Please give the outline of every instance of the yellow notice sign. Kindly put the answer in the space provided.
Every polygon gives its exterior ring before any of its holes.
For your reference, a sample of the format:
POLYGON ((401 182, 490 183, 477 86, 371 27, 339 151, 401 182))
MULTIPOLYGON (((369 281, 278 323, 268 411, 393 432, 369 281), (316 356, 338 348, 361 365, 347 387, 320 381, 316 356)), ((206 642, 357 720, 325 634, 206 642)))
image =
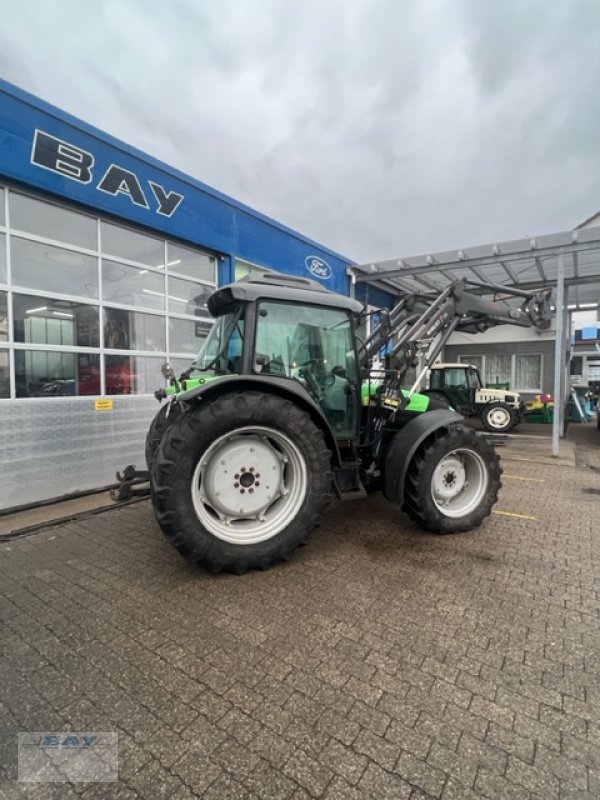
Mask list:
POLYGON ((113 399, 107 398, 103 398, 95 400, 95 411, 106 411, 113 410, 113 406, 114 404, 113 399))

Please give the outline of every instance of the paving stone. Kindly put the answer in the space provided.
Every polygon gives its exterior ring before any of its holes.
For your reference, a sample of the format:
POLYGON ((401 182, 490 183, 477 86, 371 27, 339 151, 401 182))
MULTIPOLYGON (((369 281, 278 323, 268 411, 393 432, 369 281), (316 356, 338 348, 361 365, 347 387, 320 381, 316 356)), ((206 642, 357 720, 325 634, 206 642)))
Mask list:
POLYGON ((508 761, 507 754, 503 749, 493 746, 486 742, 483 742, 467 733, 463 733, 458 744, 458 754, 465 758, 467 762, 476 767, 482 766, 499 773, 503 774, 508 761))
POLYGON ((419 788, 434 797, 439 797, 446 780, 446 774, 439 769, 417 758, 409 753, 402 753, 397 762, 394 771, 410 784, 419 788))
POLYGON ((261 723, 236 708, 232 708, 216 723, 218 727, 226 731, 237 740, 243 744, 247 744, 255 739, 264 729, 261 723))
POLYGON ((328 742, 319 755, 319 762, 330 768, 335 773, 343 778, 349 783, 353 785, 357 783, 364 772, 367 765, 367 758, 354 750, 359 748, 355 745, 355 749, 348 748, 340 742, 332 738, 328 742))
POLYGON ((284 732, 283 737, 297 747, 316 757, 323 749, 330 737, 324 732, 299 719, 294 719, 284 732))
POLYGON ((441 721, 431 716, 425 712, 421 712, 418 717, 415 723, 414 728, 416 732, 428 738, 428 740, 436 741, 440 744, 449 749, 456 750, 461 736, 461 729, 441 721))
POLYGON ((283 773, 304 788, 312 795, 317 797, 324 793, 325 789, 333 777, 333 772, 327 767, 321 764, 302 750, 297 749, 284 765, 283 769, 283 773))
POLYGON ((342 778, 336 775, 328 786, 323 796, 324 800, 366 800, 371 796, 354 786, 350 785, 342 778))
POLYGON ((128 786, 131 788, 145 800, 163 800, 171 796, 176 790, 180 788, 182 782, 179 777, 175 776, 164 767, 158 761, 152 760, 146 764, 129 779, 128 786))
MULTIPOLYGON (((467 788, 460 782, 453 778, 448 778, 441 795, 441 800, 482 800, 482 795, 474 790, 467 788)), ((499 800, 500 795, 493 800, 499 800)))
POLYGON ((261 760, 247 777, 244 781, 244 785, 254 792, 262 800, 288 800, 297 788, 297 784, 284 776, 279 770, 274 768, 265 761, 261 760))
MULTIPOLYGON (((192 709, 214 722, 219 720, 233 707, 231 702, 210 689, 206 689, 198 694, 189 704, 192 709)), ((224 692, 228 691, 225 688, 224 692)))
POLYGON ((296 745, 267 728, 262 728, 259 732, 254 735, 247 743, 248 748, 259 755, 276 769, 280 769, 283 765, 291 756, 296 749, 296 745))
POLYGON ((222 775, 212 784, 207 789, 202 796, 205 800, 256 800, 256 795, 250 790, 229 775, 222 775))
POLYGON ((237 780, 241 780, 249 774, 259 762, 259 756, 247 749, 234 739, 228 739, 213 750, 211 754, 211 760, 232 774, 237 780))
POLYGON ((393 770, 402 749, 398 744, 395 744, 366 730, 362 730, 356 738, 354 742, 353 747, 357 752, 365 754, 368 758, 387 770, 393 770))
POLYGON ((189 750, 190 746, 189 742, 181 738, 170 729, 165 727, 160 730, 147 739, 144 744, 144 750, 149 753, 165 767, 170 768, 173 763, 179 759, 181 755, 189 750))
POLYGON ((476 764, 470 755, 459 754, 440 745, 434 742, 427 756, 427 763, 449 775, 461 783, 466 787, 472 787, 474 783, 477 770, 476 764))
MULTIPOLYGON (((476 532, 449 538, 423 535, 374 493, 358 506, 335 505, 308 546, 287 565, 265 572, 217 578, 191 568, 168 549, 145 502, 70 523, 0 548, 0 632, 8 657, 0 662, 0 781, 15 783, 15 730, 90 727, 120 731, 120 791, 125 799, 167 796, 182 800, 195 796, 270 797, 297 800, 313 798, 432 798, 548 800, 586 800, 600 794, 600 633, 598 614, 600 563, 595 505, 582 501, 581 484, 600 489, 600 472, 546 464, 543 485, 505 479, 500 503, 509 510, 535 509, 535 522, 494 515, 476 532)), ((10 790, 20 800, 64 800, 53 787, 10 790)), ((508 460, 513 441, 502 452, 506 472, 518 474, 524 462, 508 460)), ((94 787, 77 785, 66 793, 94 800, 94 787)))
POLYGON ((588 770, 586 766, 579 761, 564 755, 560 755, 553 751, 546 748, 542 745, 536 746, 535 761, 535 767, 547 772, 560 779, 560 781, 582 790, 588 789, 588 770))
POLYGON ((541 796, 550 798, 559 796, 559 780, 544 769, 537 766, 532 766, 510 755, 508 765, 506 772, 506 779, 511 783, 523 786, 530 791, 536 793, 541 796))
POLYGON ((223 770, 206 756, 193 751, 189 751, 182 756, 171 766, 171 772, 176 775, 188 786, 200 795, 216 780, 223 774, 223 770))
POLYGON ((407 800, 410 798, 413 788, 409 783, 396 774, 387 771, 375 764, 369 764, 362 777, 357 787, 373 800, 407 800))
POLYGON ((499 774, 485 768, 478 769, 474 790, 487 800, 516 800, 528 800, 530 793, 523 785, 511 782, 499 774))
POLYGON ((425 759, 426 756, 431 746, 431 741, 430 737, 412 728, 408 727, 398 720, 392 720, 385 734, 385 738, 397 746, 419 758, 425 759))
POLYGON ((384 735, 391 721, 390 715, 376 709, 372 708, 360 701, 356 701, 348 714, 348 718, 371 731, 379 735, 384 735))
POLYGON ((323 709, 319 704, 300 692, 295 691, 285 703, 284 709, 295 717, 303 720, 309 724, 314 725, 322 714, 323 709))

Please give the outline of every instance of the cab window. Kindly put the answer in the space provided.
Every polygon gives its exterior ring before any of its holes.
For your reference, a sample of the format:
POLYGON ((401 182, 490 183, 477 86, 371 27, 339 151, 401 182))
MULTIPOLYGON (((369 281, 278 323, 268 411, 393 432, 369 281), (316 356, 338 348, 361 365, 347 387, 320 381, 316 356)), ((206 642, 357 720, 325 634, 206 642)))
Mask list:
POLYGON ((358 380, 351 320, 345 311, 317 306, 301 306, 294 304, 275 302, 264 302, 259 305, 254 361, 254 370, 263 374, 286 377, 300 382, 315 401, 320 405, 338 438, 354 437, 357 419, 358 380))

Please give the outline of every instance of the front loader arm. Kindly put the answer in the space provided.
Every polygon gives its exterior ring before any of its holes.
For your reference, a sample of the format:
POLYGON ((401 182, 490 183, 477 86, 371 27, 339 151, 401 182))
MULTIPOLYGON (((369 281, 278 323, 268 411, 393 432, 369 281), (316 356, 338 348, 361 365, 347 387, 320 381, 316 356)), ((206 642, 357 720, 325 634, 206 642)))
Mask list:
POLYGON ((381 311, 381 323, 366 341, 359 351, 359 361, 362 368, 368 368, 375 356, 384 348, 391 368, 396 371, 396 379, 401 379, 410 366, 415 364, 418 351, 422 342, 431 341, 439 337, 435 345, 427 350, 425 361, 427 366, 434 362, 453 332, 458 331, 473 333, 482 332, 493 326, 507 324, 544 329, 550 327, 552 290, 530 293, 515 288, 475 282, 462 279, 451 284, 438 295, 403 295, 391 311, 381 311), (507 301, 514 298, 523 299, 520 305, 512 305, 507 301), (483 294, 492 294, 492 300, 484 298, 483 294))

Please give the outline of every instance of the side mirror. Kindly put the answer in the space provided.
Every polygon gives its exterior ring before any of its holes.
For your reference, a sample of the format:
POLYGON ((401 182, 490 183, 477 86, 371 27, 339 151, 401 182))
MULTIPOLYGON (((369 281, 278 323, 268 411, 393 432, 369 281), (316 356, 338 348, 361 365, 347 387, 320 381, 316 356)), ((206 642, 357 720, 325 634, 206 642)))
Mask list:
POLYGON ((174 372, 171 366, 167 362, 161 366, 161 373, 166 381, 170 382, 174 381, 176 377, 174 372))

